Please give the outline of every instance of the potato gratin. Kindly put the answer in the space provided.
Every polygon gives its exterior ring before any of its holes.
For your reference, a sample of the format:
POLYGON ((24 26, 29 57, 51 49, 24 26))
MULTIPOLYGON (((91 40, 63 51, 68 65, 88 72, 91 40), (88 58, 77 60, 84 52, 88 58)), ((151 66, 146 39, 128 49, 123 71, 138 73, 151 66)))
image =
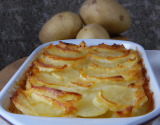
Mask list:
POLYGON ((111 45, 101 44, 94 46, 87 47, 84 41, 78 45, 70 44, 61 42, 57 45, 53 45, 51 44, 38 53, 36 59, 32 63, 32 64, 24 74, 24 77, 20 80, 21 85, 13 95, 11 98, 12 106, 10 109, 10 111, 15 113, 17 110, 26 115, 40 116, 55 117, 92 117, 101 118, 124 117, 130 117, 137 116, 145 114, 149 112, 153 109, 153 100, 151 91, 149 89, 148 80, 146 76, 146 71, 143 65, 143 61, 139 54, 137 50, 136 51, 131 49, 127 50, 123 45, 111 45), (16 110, 12 107, 16 106, 16 110))

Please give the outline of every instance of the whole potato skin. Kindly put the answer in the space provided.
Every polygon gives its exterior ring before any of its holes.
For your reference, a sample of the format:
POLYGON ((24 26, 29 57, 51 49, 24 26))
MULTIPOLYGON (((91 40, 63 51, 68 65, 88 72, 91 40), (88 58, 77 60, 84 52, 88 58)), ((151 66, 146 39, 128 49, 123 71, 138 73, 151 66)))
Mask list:
POLYGON ((114 0, 86 0, 81 7, 79 11, 80 15, 81 16, 83 20, 86 25, 93 23, 97 23, 104 27, 108 32, 110 34, 118 34, 123 32, 127 30, 130 26, 130 22, 131 22, 129 13, 128 13, 126 9, 119 4, 119 3, 114 0))
POLYGON ((110 39, 110 37, 107 31, 101 26, 99 24, 93 23, 94 24, 89 24, 82 28, 77 35, 76 39, 110 39))
POLYGON ((80 29, 82 28, 83 24, 82 20, 79 15, 68 11, 64 11, 66 12, 62 12, 55 15, 49 20, 48 20, 42 28, 39 34, 39 38, 42 43, 46 43, 52 41, 68 39, 76 38, 76 36, 80 29))

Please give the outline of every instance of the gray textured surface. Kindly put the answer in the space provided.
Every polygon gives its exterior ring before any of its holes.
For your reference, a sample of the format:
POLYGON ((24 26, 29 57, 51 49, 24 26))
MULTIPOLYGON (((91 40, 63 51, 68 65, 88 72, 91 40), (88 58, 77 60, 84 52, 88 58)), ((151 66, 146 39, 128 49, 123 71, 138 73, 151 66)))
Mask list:
MULTIPOLYGON (((0 70, 11 63, 19 59, 24 57, 29 56, 32 51, 41 44, 38 37, 39 32, 45 22, 54 15, 60 12, 65 11, 70 11, 78 14, 79 9, 82 4, 85 0, 13 0, 0 0, 0 59, 0 70)), ((158 0, 117 0, 120 4, 126 8, 129 13, 131 17, 131 27, 125 32, 121 34, 126 37, 131 41, 141 44, 145 49, 155 49, 160 50, 160 1, 158 0)))

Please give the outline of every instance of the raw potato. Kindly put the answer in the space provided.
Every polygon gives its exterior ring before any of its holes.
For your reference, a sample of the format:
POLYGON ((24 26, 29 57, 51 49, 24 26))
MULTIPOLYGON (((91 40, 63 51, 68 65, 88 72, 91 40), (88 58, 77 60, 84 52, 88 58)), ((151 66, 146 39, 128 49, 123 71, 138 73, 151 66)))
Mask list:
POLYGON ((90 24, 86 26, 82 29, 81 29, 77 35, 76 39, 110 39, 110 37, 107 31, 101 26, 99 24, 93 23, 94 24, 90 24))
POLYGON ((81 28, 82 28, 83 24, 82 20, 79 15, 76 14, 68 11, 64 12, 62 12, 57 14, 54 16, 48 21, 46 23, 42 28, 39 34, 39 38, 42 43, 46 43, 52 41, 68 39, 76 38, 76 36, 81 28))
POLYGON ((119 4, 119 3, 114 0, 86 0, 81 7, 79 12, 83 20, 86 25, 93 23, 97 23, 104 27, 108 32, 110 34, 118 34, 123 32, 127 30, 130 26, 130 16, 126 9, 119 4))

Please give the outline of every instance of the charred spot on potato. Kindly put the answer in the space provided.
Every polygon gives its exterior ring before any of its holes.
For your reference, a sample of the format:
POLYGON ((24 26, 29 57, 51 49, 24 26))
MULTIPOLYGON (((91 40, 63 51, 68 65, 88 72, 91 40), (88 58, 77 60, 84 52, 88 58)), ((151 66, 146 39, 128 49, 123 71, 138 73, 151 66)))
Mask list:
POLYGON ((124 21, 124 16, 122 14, 120 17, 121 22, 122 21, 124 21))
POLYGON ((93 4, 97 3, 97 1, 95 0, 93 0, 92 3, 93 4))
POLYGON ((134 87, 135 85, 135 83, 131 83, 131 84, 127 86, 129 87, 134 87))

